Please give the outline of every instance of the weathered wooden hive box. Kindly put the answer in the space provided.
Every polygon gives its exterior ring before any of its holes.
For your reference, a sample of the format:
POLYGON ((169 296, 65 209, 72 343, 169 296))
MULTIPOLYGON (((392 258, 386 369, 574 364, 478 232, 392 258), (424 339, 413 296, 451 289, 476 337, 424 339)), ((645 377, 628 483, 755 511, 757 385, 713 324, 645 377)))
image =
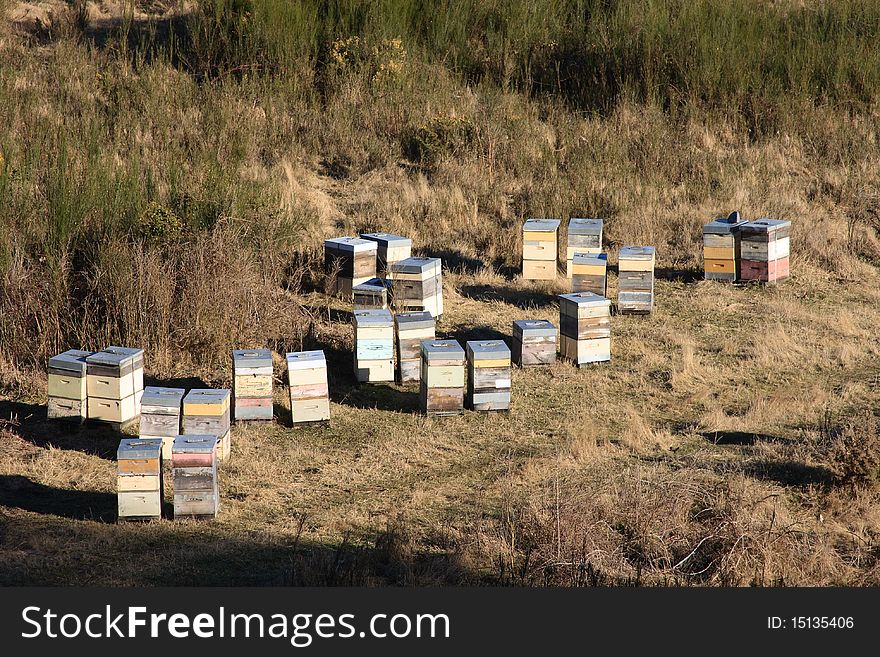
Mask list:
POLYGON ((187 518, 208 520, 216 518, 220 507, 217 443, 215 435, 202 435, 192 434, 178 436, 173 443, 172 452, 173 493, 174 519, 178 520, 187 518))
POLYGON ((538 319, 540 320, 517 320, 513 322, 512 358, 514 363, 520 367, 551 365, 556 362, 557 344, 557 329, 549 320, 538 319))
POLYGON ((49 359, 48 366, 48 393, 47 414, 49 418, 76 422, 80 422, 87 418, 88 414, 87 391, 87 359, 94 352, 78 350, 68 350, 49 359))
POLYGON ((768 283, 775 283, 790 277, 790 244, 791 222, 786 220, 761 219, 756 221, 746 223, 740 228, 741 242, 740 279, 746 281, 754 281, 768 283))
POLYGON ((571 292, 592 292, 601 296, 606 296, 607 288, 607 253, 581 253, 574 253, 570 269, 572 282, 571 287, 571 292))
POLYGON ((143 390, 143 349, 112 346, 86 357, 87 371, 88 418, 120 425, 124 425, 136 418, 140 411, 140 401, 143 390))
POLYGON ((382 232, 362 233, 360 237, 377 243, 377 256, 376 271, 379 276, 385 278, 391 278, 391 266, 395 263, 411 257, 412 239, 405 237, 382 232))
POLYGON ((232 350, 234 411, 233 416, 235 420, 273 420, 273 368, 271 351, 263 348, 232 350))
POLYGON ((734 282, 739 279, 739 268, 741 240, 740 228, 748 222, 741 219, 738 212, 734 212, 726 218, 718 218, 704 225, 703 230, 704 279, 734 282))
POLYGON ((483 341, 467 341, 466 346, 468 369, 467 399, 469 407, 476 411, 506 411, 510 409, 512 368, 511 367, 511 351, 503 340, 485 340, 483 341))
POLYGON ((359 382, 377 382, 394 381, 394 322, 391 312, 386 309, 355 310, 353 314, 354 338, 354 371, 359 382))
POLYGON ((573 278, 573 261, 575 253, 588 253, 597 254, 601 252, 602 248, 603 220, 592 218, 571 218, 568 225, 567 246, 567 278, 573 278))
POLYGON ((422 412, 426 414, 443 416, 460 414, 463 410, 464 404, 465 376, 465 352, 456 340, 438 340, 423 340, 421 347, 420 398, 422 412))
POLYGON ((330 422, 330 412, 328 376, 325 354, 321 349, 301 352, 293 352, 286 354, 292 423, 296 425, 313 423, 330 422))
POLYGON ((621 248, 618 260, 618 310, 623 314, 648 314, 653 310, 654 300, 654 285, 655 247, 651 246, 625 246, 621 248))
POLYGON ((203 436, 208 435, 214 436, 217 447, 217 457, 220 461, 224 461, 230 456, 231 448, 231 391, 227 389, 191 389, 183 399, 183 416, 182 421, 183 435, 203 436))
POLYGON ((118 520, 145 520, 161 518, 163 499, 162 470, 162 438, 122 438, 117 451, 117 480, 118 520))
POLYGON ((141 401, 141 410, 139 434, 141 438, 160 439, 162 443, 162 457, 170 463, 172 445, 175 437, 181 433, 181 415, 183 398, 187 392, 183 389, 166 387, 148 386, 144 389, 141 401))
POLYGON ((443 313, 442 262, 440 258, 426 257, 410 257, 392 265, 393 286, 392 291, 394 308, 398 311, 429 311, 435 319, 439 319, 443 313))
POLYGON ((609 361, 611 357, 611 332, 610 299, 589 292, 560 295, 560 352, 563 357, 572 360, 576 365, 581 366, 591 363, 609 361))
POLYGON ((355 237, 340 237, 325 240, 324 245, 325 258, 324 263, 325 273, 329 275, 336 275, 336 281, 335 293, 341 296, 350 298, 353 287, 376 277, 376 262, 377 246, 376 242, 355 237))
POLYGON ((421 377, 421 342, 425 340, 431 340, 435 339, 436 323, 430 312, 425 311, 398 313, 395 318, 397 350, 398 378, 400 383, 419 382, 421 377))
POLYGON ((558 243, 557 238, 560 221, 553 219, 529 219, 524 222, 523 229, 523 278, 527 280, 555 280, 557 276, 558 243))
POLYGON ((352 304, 353 310, 368 309, 387 309, 389 302, 389 290, 391 287, 391 281, 379 278, 373 278, 366 282, 355 286, 353 289, 353 295, 352 304))

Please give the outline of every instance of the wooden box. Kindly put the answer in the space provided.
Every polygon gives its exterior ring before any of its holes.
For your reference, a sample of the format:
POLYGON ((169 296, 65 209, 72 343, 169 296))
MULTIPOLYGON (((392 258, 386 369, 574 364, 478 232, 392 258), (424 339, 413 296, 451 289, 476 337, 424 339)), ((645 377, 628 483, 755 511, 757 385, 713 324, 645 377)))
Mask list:
POLYGON ((110 346, 103 350, 106 353, 110 353, 130 357, 131 361, 133 387, 136 393, 144 389, 144 350, 140 348, 114 346, 110 346))
POLYGON ((84 420, 87 416, 87 357, 91 356, 93 352, 78 350, 68 350, 49 359, 48 366, 48 393, 47 416, 52 419, 60 419, 77 422, 84 420))
POLYGON ((568 225, 566 263, 567 261, 567 277, 572 279, 573 273, 572 267, 574 253, 589 253, 598 254, 602 250, 603 220, 591 218, 571 218, 568 225))
POLYGON ((209 435, 181 435, 175 439, 172 449, 172 459, 174 516, 175 520, 187 518, 200 519, 216 519, 220 504, 218 472, 217 436, 209 435))
POLYGON ((292 423, 296 425, 317 422, 328 422, 330 418, 329 389, 326 359, 323 350, 292 352, 286 355, 287 364, 292 423))
POLYGON ((738 265, 740 257, 740 229, 747 222, 741 219, 739 212, 733 212, 727 217, 718 218, 704 225, 703 230, 704 280, 736 281, 738 277, 738 265))
POLYGON ((652 246, 623 246, 620 251, 618 261, 618 309, 621 314, 647 314, 653 310, 654 300, 654 272, 656 249, 652 246))
POLYGON ((87 393, 89 397, 95 397, 106 399, 120 400, 134 395, 136 389, 135 385, 134 368, 135 359, 134 355, 104 350, 93 354, 86 358, 87 368, 87 393))
POLYGON ((353 310, 366 309, 387 309, 389 301, 389 290, 391 287, 391 282, 384 279, 374 278, 366 282, 358 285, 353 288, 353 301, 352 299, 353 310))
POLYGON ((394 308, 399 311, 427 311, 436 319, 441 318, 443 310, 442 262, 440 258, 424 257, 412 257, 392 264, 393 287, 392 292, 394 308))
POLYGON ((436 322, 430 312, 425 311, 399 313, 395 317, 396 341, 397 347, 398 379, 400 383, 419 382, 421 377, 421 342, 425 340, 434 340, 436 333, 436 322))
POLYGON ((163 498, 162 483, 162 438, 122 438, 117 451, 117 476, 118 520, 133 520, 160 519, 163 498))
POLYGON ((484 341, 467 341, 466 346, 468 369, 467 397, 469 406, 474 411, 509 411, 511 396, 511 351, 503 340, 486 340, 484 341))
POLYGON ((182 404, 185 393, 185 389, 162 387, 148 386, 144 389, 141 401, 140 428, 139 433, 141 438, 154 438, 163 440, 162 457, 170 462, 171 456, 171 448, 175 437, 181 433, 181 425, 180 421, 182 404))
POLYGON ((557 237, 560 221, 553 219, 527 219, 523 226, 523 278, 527 280, 555 280, 557 274, 556 267, 558 255, 558 246, 557 237))
POLYGON ((607 361, 611 358, 610 341, 611 331, 610 302, 607 298, 589 292, 560 295, 560 354, 580 366, 595 362, 607 361))
POLYGON ((607 286, 607 253, 581 253, 574 253, 571 263, 570 274, 572 281, 571 292, 592 292, 601 296, 606 296, 607 286))
POLYGON ((768 283, 774 283, 789 277, 790 242, 791 222, 786 220, 762 219, 746 223, 740 227, 741 242, 740 246, 741 250, 739 264, 741 280, 768 283))
POLYGON ((183 436, 201 436, 210 435, 215 437, 215 443, 218 439, 223 443, 217 457, 224 461, 229 456, 229 450, 224 447, 229 441, 231 422, 231 391, 227 389, 193 389, 183 398, 182 432, 183 436))
POLYGON ((336 281, 335 294, 347 297, 351 295, 353 287, 376 277, 376 262, 377 246, 376 242, 355 237, 341 237, 325 240, 324 245, 325 258, 324 263, 326 275, 336 275, 336 281))
POLYGON ((376 266, 377 274, 383 277, 391 278, 391 265, 411 257, 412 240, 406 237, 380 232, 375 233, 361 233, 360 238, 377 242, 377 262, 376 266))
POLYGON ((547 365, 555 364, 557 348, 557 331, 555 326, 547 320, 517 320, 513 322, 512 359, 514 363, 520 367, 547 365))
POLYGON ((268 348, 232 350, 233 374, 233 415, 235 420, 273 420, 273 371, 272 354, 269 349, 268 348))
POLYGON ((465 375, 465 352, 456 340, 422 340, 421 348, 420 399, 422 411, 428 415, 454 415, 462 412, 464 401, 465 375))
POLYGON ((354 368, 358 382, 394 381, 394 322, 390 311, 386 309, 366 309, 353 311, 354 339, 354 368))

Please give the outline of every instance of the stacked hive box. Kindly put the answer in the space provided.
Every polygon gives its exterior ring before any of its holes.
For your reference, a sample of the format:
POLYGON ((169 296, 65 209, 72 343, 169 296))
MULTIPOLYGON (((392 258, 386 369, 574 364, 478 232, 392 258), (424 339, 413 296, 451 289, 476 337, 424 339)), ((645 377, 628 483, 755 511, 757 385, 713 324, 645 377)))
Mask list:
POLYGON ((555 280, 557 275, 557 257, 558 253, 557 236, 560 221, 552 219, 529 219, 523 225, 523 278, 529 280, 555 280))
POLYGON ((739 266, 741 243, 740 229, 746 222, 740 219, 738 212, 734 212, 726 218, 718 218, 704 225, 703 232, 704 256, 704 279, 709 280, 718 280, 734 282, 739 279, 739 266))
POLYGON ((77 350, 69 350, 50 359, 48 365, 48 394, 47 417, 79 422, 87 418, 87 357, 91 356, 93 352, 77 350))
POLYGON ((652 312, 654 296, 653 292, 654 280, 655 248, 651 246, 626 246, 621 248, 618 263, 618 309, 623 314, 646 314, 652 312))
POLYGON ((509 410, 511 397, 511 352, 503 340, 489 340, 485 341, 470 341, 466 342, 468 366, 468 399, 470 408, 476 411, 496 411, 509 410))
POLYGON ((142 439, 160 439, 162 443, 162 457, 170 462, 172 445, 175 437, 180 434, 180 421, 182 401, 185 394, 185 389, 148 386, 144 389, 141 404, 140 427, 139 433, 142 439))
POLYGON ((390 281, 378 278, 373 278, 366 282, 355 286, 353 289, 353 310, 366 309, 384 309, 388 308, 388 290, 390 287, 390 281))
POLYGON ((392 268, 394 306, 397 310, 426 311, 430 312, 435 319, 441 318, 443 312, 442 263, 440 258, 420 257, 411 257, 393 264, 392 268))
POLYGON ((86 357, 87 369, 88 418, 112 423, 121 426, 136 418, 140 411, 140 401, 143 390, 143 350, 112 346, 86 357))
POLYGON ((601 252, 602 244, 603 219, 571 218, 568 227, 567 252, 567 277, 572 278, 574 253, 590 253, 597 254, 601 252))
POLYGON ((420 399, 422 411, 429 415, 438 415, 443 416, 460 414, 463 409, 465 380, 465 352, 456 340, 426 340, 421 343, 420 399))
POLYGON ((336 274, 334 293, 347 297, 351 296, 353 287, 376 277, 376 265, 377 243, 369 240, 351 237, 342 237, 325 240, 325 272, 329 275, 336 274))
POLYGON ((193 389, 183 398, 183 434, 189 436, 202 436, 209 435, 214 436, 217 447, 217 458, 222 461, 228 458, 231 450, 230 391, 226 389, 193 389))
POLYGON ((578 253, 574 254, 571 266, 572 292, 592 292, 601 296, 606 296, 607 268, 607 254, 601 253, 578 253))
POLYGON ((377 264, 376 268, 377 274, 381 277, 391 278, 391 266, 395 263, 411 257, 412 239, 387 233, 363 233, 360 237, 377 243, 377 264))
POLYGON ((286 354, 292 422, 294 426, 307 423, 326 422, 330 421, 329 391, 326 359, 322 350, 295 352, 286 354))
POLYGON ((117 453, 118 520, 144 520, 161 518, 163 498, 162 485, 162 439, 125 438, 120 441, 117 453))
POLYGON ((762 219, 757 221, 747 223, 741 226, 741 247, 740 276, 742 280, 774 283, 789 277, 790 269, 789 261, 791 221, 762 219))
POLYGON ((357 380, 363 382, 394 381, 394 322, 390 311, 382 309, 355 310, 353 314, 354 334, 354 368, 357 380))
POLYGON ((395 317, 399 381, 403 383, 420 381, 421 361, 421 342, 425 340, 433 340, 435 336, 435 321, 430 312, 424 311, 419 312, 399 313, 395 317))
POLYGON ((547 320, 515 320, 513 324, 513 345, 512 354, 514 363, 521 367, 554 364, 556 359, 557 345, 557 331, 555 326, 547 320))
POLYGON ((573 361, 579 366, 595 362, 609 361, 611 357, 611 330, 610 301, 604 297, 588 292, 573 293, 560 296, 560 352, 562 356, 573 361))
POLYGON ((234 420, 273 420, 273 369, 271 352, 267 349, 247 349, 232 351, 233 370, 234 420))
POLYGON ((174 440, 172 452, 174 518, 211 519, 216 518, 220 507, 219 487, 217 463, 218 459, 216 437, 212 435, 181 435, 174 440))

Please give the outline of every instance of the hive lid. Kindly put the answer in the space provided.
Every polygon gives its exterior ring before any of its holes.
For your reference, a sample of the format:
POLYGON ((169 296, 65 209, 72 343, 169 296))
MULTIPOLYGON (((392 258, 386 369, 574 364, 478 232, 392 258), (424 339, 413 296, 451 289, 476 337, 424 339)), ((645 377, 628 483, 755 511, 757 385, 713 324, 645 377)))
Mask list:
POLYGON ((785 220, 778 220, 763 218, 755 221, 746 223, 742 226, 741 230, 749 232, 760 233, 773 233, 781 229, 791 227, 791 221, 785 220))
POLYGON ((395 315, 395 321, 399 329, 407 329, 430 328, 435 326, 435 321, 432 315, 429 311, 414 311, 410 312, 399 313, 395 315))
POLYGON ((380 328, 393 326, 393 317, 389 309, 360 309, 353 312, 353 322, 355 327, 359 328, 372 327, 376 327, 380 328))
POLYGON ((55 356, 50 358, 48 364, 49 368, 81 373, 82 374, 86 372, 87 357, 91 356, 95 352, 71 349, 55 356))
POLYGON ((585 253, 575 252, 572 260, 573 264, 607 266, 608 255, 605 253, 585 253))
POLYGON ((143 360, 144 351, 142 348, 138 348, 118 346, 110 346, 103 350, 105 352, 131 356, 136 360, 143 360))
POLYGON ((650 260, 654 259, 656 250, 654 246, 625 246, 620 249, 619 259, 646 260, 650 260))
POLYGON ((402 247, 407 246, 412 246, 412 242, 411 238, 406 237, 383 232, 376 232, 372 233, 361 233, 360 238, 376 242, 384 246, 402 247))
POLYGON ((486 360, 510 358, 510 350, 506 343, 502 340, 486 340, 482 341, 470 341, 466 342, 467 353, 477 359, 486 360))
POLYGON ((391 264, 391 270, 393 273, 414 274, 418 274, 431 272, 435 270, 439 273, 442 266, 442 262, 440 258, 428 257, 411 257, 391 264))
POLYGON ((272 366, 272 352, 268 349, 260 348, 254 349, 240 349, 232 351, 233 368, 270 367, 272 366))
POLYGON ((603 228, 603 220, 596 218, 571 218, 568 225, 568 234, 573 235, 596 235, 601 236, 603 228))
POLYGON ((218 438, 212 435, 202 435, 194 434, 192 435, 178 435, 174 440, 172 444, 172 454, 188 454, 211 453, 215 451, 218 438))
POLYGON ((728 234, 736 231, 738 228, 747 223, 741 216, 737 210, 726 217, 717 218, 710 222, 704 225, 703 230, 704 234, 728 234))
POLYGON ((86 357, 87 364, 98 365, 109 367, 115 367, 122 368, 134 364, 135 358, 134 354, 128 353, 112 352, 107 350, 103 350, 86 357))
POLYGON ((533 218, 526 220, 523 226, 523 231, 536 232, 555 232, 560 226, 560 220, 552 219, 541 219, 533 218))
POLYGON ((579 292, 560 295, 559 296, 562 303, 572 303, 580 307, 595 307, 610 306, 610 300, 605 297, 596 294, 592 292, 579 292))
POLYGON ((373 278, 353 287, 353 291, 357 291, 370 292, 379 294, 384 290, 390 289, 392 286, 392 281, 380 278, 373 278))
POLYGON ((184 403, 195 404, 214 404, 223 402, 231 397, 231 391, 228 389, 191 389, 184 398, 184 403))
POLYGON ((160 457, 162 448, 162 438, 123 438, 120 441, 117 451, 117 461, 131 459, 152 459, 160 457))
POLYGON ((425 340, 421 342, 421 349, 427 360, 438 359, 450 359, 465 360, 465 351, 456 340, 434 339, 436 340, 425 340))
POLYGON ((141 401, 141 405, 152 406, 179 407, 186 392, 184 389, 166 387, 150 386, 145 386, 141 401))
POLYGON ((326 359, 323 350, 310 350, 312 351, 292 352, 286 354, 288 369, 314 369, 326 367, 326 359))
POLYGON ((327 239, 324 243, 326 248, 334 249, 349 252, 360 252, 373 251, 377 250, 377 242, 356 237, 345 236, 347 237, 342 237, 327 239))
POLYGON ((549 321, 544 319, 532 320, 526 319, 524 320, 515 320, 513 323, 513 330, 515 335, 519 334, 524 336, 535 337, 556 336, 556 326, 549 321))

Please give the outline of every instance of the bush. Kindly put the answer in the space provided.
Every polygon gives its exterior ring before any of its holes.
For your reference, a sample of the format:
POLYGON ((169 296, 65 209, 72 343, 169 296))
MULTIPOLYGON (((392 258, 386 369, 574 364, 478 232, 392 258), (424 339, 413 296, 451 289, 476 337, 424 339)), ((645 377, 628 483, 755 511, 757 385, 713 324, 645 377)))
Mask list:
POLYGON ((869 410, 858 417, 851 419, 843 429, 835 435, 830 436, 829 467, 833 473, 838 484, 859 487, 875 487, 880 481, 880 434, 878 434, 876 418, 869 410))

